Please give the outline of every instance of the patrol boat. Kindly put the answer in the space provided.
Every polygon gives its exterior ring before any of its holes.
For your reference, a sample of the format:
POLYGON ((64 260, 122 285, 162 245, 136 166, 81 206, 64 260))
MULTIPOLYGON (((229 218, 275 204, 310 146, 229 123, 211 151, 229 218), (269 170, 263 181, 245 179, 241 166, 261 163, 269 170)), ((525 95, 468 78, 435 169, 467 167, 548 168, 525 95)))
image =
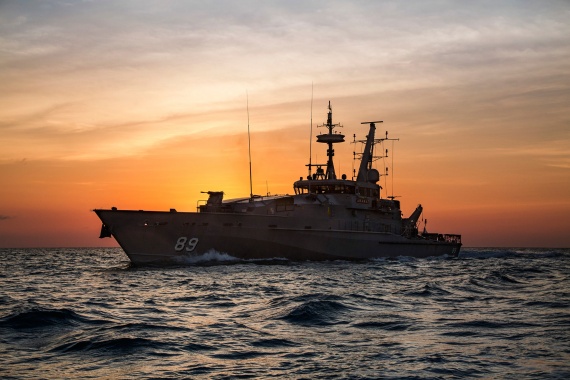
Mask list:
POLYGON ((360 160, 358 172, 351 180, 344 175, 337 179, 333 160, 335 144, 344 142, 344 135, 334 130, 341 125, 332 123, 332 109, 329 102, 327 122, 322 125, 328 131, 317 136, 317 142, 328 145, 326 164, 307 164, 309 175, 293 183, 294 195, 258 196, 251 193, 249 197, 224 201, 224 191, 207 191, 208 199, 200 202, 196 212, 125 210, 115 208, 94 210, 103 223, 100 238, 114 237, 131 261, 135 264, 168 263, 184 262, 187 258, 213 252, 224 253, 238 259, 339 260, 361 260, 402 256, 423 257, 446 255, 457 256, 461 246, 461 236, 456 234, 428 233, 425 228, 420 233, 417 226, 423 208, 419 204, 409 217, 403 219, 399 201, 392 197, 381 198, 380 172, 372 167, 375 146, 389 139, 387 131, 384 138, 375 139, 376 125, 382 121, 364 122, 370 127, 366 139, 358 141, 365 145, 362 153, 355 153, 355 158, 360 160))

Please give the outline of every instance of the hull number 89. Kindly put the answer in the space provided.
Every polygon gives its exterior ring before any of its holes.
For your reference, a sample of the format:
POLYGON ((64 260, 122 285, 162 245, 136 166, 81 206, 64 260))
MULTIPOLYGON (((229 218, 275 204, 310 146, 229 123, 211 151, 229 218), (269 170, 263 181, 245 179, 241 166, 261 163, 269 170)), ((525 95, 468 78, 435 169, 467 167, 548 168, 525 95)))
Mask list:
POLYGON ((174 247, 175 251, 179 252, 184 250, 184 249, 188 252, 193 252, 196 247, 200 239, 196 238, 179 237, 174 247))

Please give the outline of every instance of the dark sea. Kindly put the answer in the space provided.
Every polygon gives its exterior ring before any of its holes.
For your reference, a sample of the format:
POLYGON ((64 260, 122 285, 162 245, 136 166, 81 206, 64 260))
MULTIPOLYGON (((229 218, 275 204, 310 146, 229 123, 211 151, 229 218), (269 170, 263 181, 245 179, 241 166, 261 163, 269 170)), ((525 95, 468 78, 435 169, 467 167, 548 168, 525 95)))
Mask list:
POLYGON ((349 262, 234 261, 229 256, 216 253, 173 267, 132 267, 120 248, 82 249, 0 249, 0 378, 31 379, 105 378, 130 379, 150 378, 163 379, 199 378, 216 379, 261 378, 310 379, 445 379, 463 378, 506 379, 570 379, 570 249, 463 249, 459 258, 401 259, 349 262))

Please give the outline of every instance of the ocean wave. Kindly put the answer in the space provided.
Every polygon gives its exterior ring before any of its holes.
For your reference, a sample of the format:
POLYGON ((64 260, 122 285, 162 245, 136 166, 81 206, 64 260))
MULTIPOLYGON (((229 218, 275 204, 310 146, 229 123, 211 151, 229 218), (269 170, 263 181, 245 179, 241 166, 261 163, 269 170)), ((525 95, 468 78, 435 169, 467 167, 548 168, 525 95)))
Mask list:
POLYGON ((387 262, 400 262, 405 263, 410 262, 414 262, 421 259, 419 259, 411 256, 398 256, 394 257, 381 257, 371 258, 366 261, 374 262, 378 262, 380 263, 387 262))
POLYGON ((135 337, 120 337, 109 339, 99 340, 95 339, 77 340, 60 344, 49 350, 50 352, 65 353, 87 351, 119 351, 123 353, 127 352, 140 351, 150 349, 154 350, 160 347, 161 344, 150 339, 135 337))
POLYGON ((458 328, 472 328, 477 330, 484 329, 506 329, 527 328, 531 328, 536 327, 536 324, 527 322, 507 321, 478 320, 472 320, 470 321, 455 322, 446 324, 446 326, 453 329, 458 328))
POLYGON ((167 325, 151 323, 139 322, 129 322, 131 323, 118 324, 114 324, 101 331, 111 334, 129 334, 131 333, 136 334, 142 331, 162 331, 170 333, 175 333, 186 332, 187 328, 175 326, 176 325, 167 325))
POLYGON ((161 351, 176 351, 178 346, 176 343, 173 347, 169 337, 173 335, 189 332, 187 328, 173 325, 157 324, 142 322, 119 323, 110 323, 103 326, 81 326, 65 332, 49 339, 51 341, 47 348, 47 352, 58 353, 98 352, 103 354, 111 352, 138 352, 143 351, 149 354, 162 355, 161 351))
POLYGON ((21 329, 40 328, 58 326, 72 326, 80 324, 103 324, 108 322, 105 321, 90 319, 79 314, 70 309, 53 309, 47 308, 35 307, 25 310, 15 311, 1 318, 0 319, 0 327, 16 329, 21 329))
POLYGON ((498 258, 507 258, 511 257, 516 258, 542 258, 565 257, 570 257, 570 249, 566 248, 518 248, 514 247, 504 248, 497 248, 489 247, 487 248, 464 248, 460 251, 459 258, 462 259, 475 259, 498 258))
POLYGON ((330 325, 342 323, 349 323, 341 318, 346 312, 353 308, 342 302, 343 298, 338 296, 330 295, 311 294, 290 298, 281 298, 273 305, 279 305, 280 309, 274 316, 275 319, 283 320, 290 323, 305 325, 330 325))
POLYGON ((285 347, 289 347, 298 346, 298 344, 289 340, 285 339, 270 338, 268 339, 261 339, 253 341, 249 344, 255 347, 272 348, 285 347))
POLYGON ((419 289, 410 290, 404 292, 405 295, 412 296, 428 297, 435 296, 444 296, 452 294, 451 292, 446 290, 439 284, 435 282, 425 283, 425 284, 421 285, 419 289))
POLYGON ((8 305, 12 303, 13 301, 13 300, 10 296, 4 295, 0 295, 0 305, 8 305))
POLYGON ((233 360, 242 360, 253 359, 262 356, 270 354, 266 352, 256 351, 241 351, 235 350, 237 351, 231 351, 223 353, 213 354, 209 356, 216 359, 233 360))
POLYGON ((570 308, 570 303, 568 302, 554 301, 528 301, 524 303, 525 306, 530 307, 552 308, 553 309, 566 309, 570 308))
POLYGON ((510 274, 506 273, 502 271, 492 271, 484 276, 471 276, 468 281, 472 285, 484 290, 509 290, 515 288, 521 288, 526 286, 525 281, 517 278, 510 274))
POLYGON ((352 328, 353 327, 365 329, 379 329, 391 331, 403 331, 408 329, 414 325, 410 322, 402 321, 402 316, 396 316, 395 318, 386 320, 376 320, 377 316, 373 319, 369 320, 355 322, 351 323, 352 328))
POLYGON ((217 347, 210 345, 209 345, 202 343, 197 343, 194 342, 183 345, 182 348, 183 350, 191 352, 208 351, 214 351, 218 349, 217 347))
POLYGON ((507 248, 463 248, 460 252, 458 256, 461 259, 476 259, 499 258, 503 258, 511 256, 517 256, 517 251, 507 248))
POLYGON ((273 309, 274 308, 283 306, 287 306, 291 304, 296 304, 311 301, 317 300, 336 301, 340 302, 344 300, 344 297, 338 295, 321 293, 310 293, 294 296, 288 296, 276 297, 270 300, 270 303, 273 309))
POLYGON ((165 268, 116 269, 124 260, 122 251, 74 250, 22 250, 26 255, 4 254, 8 276, 1 278, 0 315, 0 378, 228 378, 237 377, 266 378, 422 378, 499 377, 503 374, 519 379, 566 378, 570 370, 570 339, 567 332, 570 327, 570 262, 561 249, 498 249, 495 256, 484 249, 466 249, 467 258, 440 260, 406 258, 357 262, 291 262, 285 265, 261 266, 248 261, 217 261, 211 265, 181 265, 165 268))

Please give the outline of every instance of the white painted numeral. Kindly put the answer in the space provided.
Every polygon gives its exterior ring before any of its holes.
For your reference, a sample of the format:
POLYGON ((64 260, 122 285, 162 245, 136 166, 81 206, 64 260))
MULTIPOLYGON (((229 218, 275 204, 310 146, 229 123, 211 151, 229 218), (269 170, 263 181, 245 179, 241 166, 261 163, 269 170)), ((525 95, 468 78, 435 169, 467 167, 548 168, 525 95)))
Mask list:
POLYGON ((187 252, 191 252, 195 249, 200 239, 196 238, 191 238, 189 241, 187 237, 179 237, 175 245, 174 249, 179 252, 180 251, 184 250, 185 247, 187 252))
POLYGON ((175 247, 174 246, 175 251, 182 251, 184 248, 185 244, 187 240, 187 238, 185 237, 180 237, 177 241, 175 247))
POLYGON ((196 247, 198 243, 198 238, 191 238, 188 242, 186 249, 186 251, 190 252, 194 250, 196 247))

